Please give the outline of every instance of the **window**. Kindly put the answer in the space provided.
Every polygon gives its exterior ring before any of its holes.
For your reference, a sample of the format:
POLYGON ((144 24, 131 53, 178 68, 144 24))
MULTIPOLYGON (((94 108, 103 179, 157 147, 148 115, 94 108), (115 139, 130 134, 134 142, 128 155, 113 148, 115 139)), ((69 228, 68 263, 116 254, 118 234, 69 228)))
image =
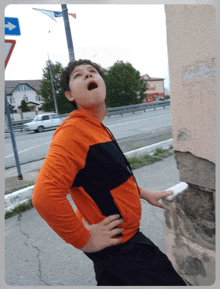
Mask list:
POLYGON ((40 101, 40 96, 36 95, 35 97, 36 101, 40 101))
POLYGON ((49 120, 49 115, 44 115, 43 117, 42 115, 42 120, 49 120))
POLYGON ((10 102, 11 104, 15 103, 15 99, 14 98, 10 98, 10 102))
POLYGON ((29 97, 25 96, 22 98, 26 101, 24 102, 28 102, 28 98, 29 97))
POLYGON ((42 120, 41 119, 41 117, 39 116, 35 116, 35 119, 34 117, 33 122, 38 121, 42 120))

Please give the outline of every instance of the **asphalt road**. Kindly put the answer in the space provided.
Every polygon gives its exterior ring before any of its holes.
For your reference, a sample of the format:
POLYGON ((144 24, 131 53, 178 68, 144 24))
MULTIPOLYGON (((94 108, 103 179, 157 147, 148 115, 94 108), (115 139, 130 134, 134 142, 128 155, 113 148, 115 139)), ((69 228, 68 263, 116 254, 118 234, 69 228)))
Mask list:
MULTIPOLYGON (((159 108, 156 110, 149 110, 145 112, 141 112, 126 114, 122 116, 106 117, 104 120, 104 124, 111 130, 122 149, 125 152, 136 146, 145 146, 149 144, 149 140, 157 135, 163 135, 165 139, 171 138, 171 116, 170 107, 166 107, 165 109, 159 108)), ((30 132, 26 133, 15 133, 16 142, 19 159, 20 164, 25 164, 45 158, 51 142, 54 131, 54 130, 45 131, 41 133, 30 132)), ((15 167, 15 161, 11 139, 9 136, 5 140, 5 169, 15 167)), ((155 138, 150 144, 158 142, 155 138)))
MULTIPOLYGON (((96 286, 95 276, 92 263, 81 251, 66 243, 57 235, 38 214, 34 208, 33 209, 5 220, 5 282, 10 286, 96 286)), ((168 189, 179 182, 179 175, 174 157, 172 156, 158 162, 133 171, 137 181, 138 185, 149 190, 155 191, 168 189)), ((166 253, 163 223, 163 209, 153 206, 142 200, 142 216, 140 230, 158 246, 163 253, 166 253)), ((74 209, 74 204, 71 203, 74 209)))

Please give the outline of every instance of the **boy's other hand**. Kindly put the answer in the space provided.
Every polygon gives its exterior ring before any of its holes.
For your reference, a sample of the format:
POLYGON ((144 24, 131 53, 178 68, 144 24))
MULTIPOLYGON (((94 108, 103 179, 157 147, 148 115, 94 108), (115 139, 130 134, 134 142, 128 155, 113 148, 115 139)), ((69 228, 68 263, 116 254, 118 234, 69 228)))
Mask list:
POLYGON ((89 223, 83 219, 83 223, 85 227, 90 233, 90 238, 86 245, 80 249, 82 250, 82 251, 90 253, 99 251, 105 248, 110 246, 119 244, 121 242, 121 238, 112 238, 123 231, 123 228, 115 228, 119 225, 125 221, 119 217, 121 216, 119 215, 113 215, 106 217, 104 220, 99 223, 91 225, 89 225, 89 223))
POLYGON ((171 195, 175 192, 173 191, 159 191, 155 192, 151 191, 148 191, 144 189, 141 189, 140 192, 140 197, 145 200, 152 205, 155 206, 165 209, 166 208, 165 205, 158 202, 159 200, 171 195))

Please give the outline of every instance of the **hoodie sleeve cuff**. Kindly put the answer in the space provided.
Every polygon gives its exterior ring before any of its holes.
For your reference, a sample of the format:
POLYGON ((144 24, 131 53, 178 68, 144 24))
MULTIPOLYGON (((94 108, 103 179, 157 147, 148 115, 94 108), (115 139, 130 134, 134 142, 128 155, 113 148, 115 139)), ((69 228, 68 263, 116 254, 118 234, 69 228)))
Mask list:
POLYGON ((84 247, 86 245, 90 238, 90 234, 88 230, 84 227, 85 230, 83 230, 78 239, 71 243, 71 245, 78 249, 80 249, 84 247))

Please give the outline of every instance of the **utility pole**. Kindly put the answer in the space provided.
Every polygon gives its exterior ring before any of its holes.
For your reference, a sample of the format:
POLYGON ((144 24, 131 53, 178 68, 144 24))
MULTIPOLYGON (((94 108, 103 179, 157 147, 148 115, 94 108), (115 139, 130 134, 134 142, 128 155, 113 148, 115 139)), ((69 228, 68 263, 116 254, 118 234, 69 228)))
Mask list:
POLYGON ((53 97, 54 99, 55 111, 58 115, 58 111, 56 99, 56 93, 54 87, 53 81, 53 77, 51 69, 50 61, 49 57, 49 53, 48 55, 48 62, 50 74, 52 89, 53 97))
POLYGON ((6 88, 5 91, 5 112, 7 116, 8 120, 8 121, 10 132, 13 148, 16 164, 17 167, 18 177, 19 180, 23 180, 23 177, 21 171, 19 160, 16 144, 14 133, 12 125, 11 119, 7 97, 6 88))
POLYGON ((69 60, 71 61, 75 61, 75 58, 73 45, 71 33, 69 22, 68 12, 67 5, 65 4, 61 4, 63 17, 65 29, 66 35, 67 43, 69 54, 69 60))

